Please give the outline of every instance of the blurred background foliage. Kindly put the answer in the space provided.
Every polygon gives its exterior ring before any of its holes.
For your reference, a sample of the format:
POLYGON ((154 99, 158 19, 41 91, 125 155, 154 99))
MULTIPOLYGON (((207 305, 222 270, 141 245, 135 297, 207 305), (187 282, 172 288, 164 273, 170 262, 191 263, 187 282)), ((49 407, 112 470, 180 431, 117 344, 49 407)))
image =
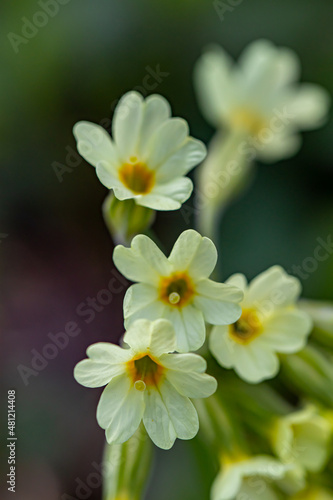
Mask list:
MULTIPOLYGON (((17 392, 18 448, 18 500, 56 499, 65 493, 74 497, 78 479, 85 483, 93 469, 92 463, 101 461, 104 433, 95 423, 96 391, 87 391, 73 381, 72 369, 91 342, 118 339, 122 332, 121 302, 124 291, 114 296, 111 304, 101 308, 89 325, 77 313, 77 306, 106 286, 110 278, 112 244, 101 217, 101 205, 107 193, 98 180, 92 167, 76 158, 60 181, 54 164, 66 164, 67 153, 76 151, 71 127, 82 118, 108 126, 117 100, 126 91, 137 88, 145 94, 160 93, 171 102, 174 114, 188 119, 192 135, 207 142, 214 132, 199 113, 192 84, 193 67, 203 48, 211 42, 218 42, 236 58, 250 41, 263 37, 294 49, 302 61, 302 80, 321 84, 332 93, 333 85, 332 52, 333 48, 332 7, 330 0, 273 0, 269 2, 244 0, 221 18, 210 0, 142 0, 138 2, 127 0, 70 0, 31 38, 14 49, 8 34, 22 35, 23 18, 33 19, 44 1, 18 0, 0 6, 1 45, 0 112, 1 148, 0 214, 2 289, 1 312, 3 327, 1 358, 3 389, 15 388, 17 392), (31 366, 32 348, 40 352, 49 341, 47 334, 61 332, 69 321, 76 321, 82 333, 70 340, 69 345, 25 386, 17 370, 17 365, 31 366), (158 73, 155 89, 148 89, 146 75, 158 73)), ((288 270, 312 256, 319 236, 325 240, 332 233, 333 211, 333 119, 324 128, 303 134, 304 146, 295 157, 271 166, 259 165, 256 179, 245 195, 227 210, 220 229, 219 259, 224 278, 236 271, 244 272, 250 278, 276 262, 288 270)), ((208 485, 214 474, 202 461, 195 465, 194 444, 178 442, 169 453, 159 452, 147 499, 196 499, 208 497, 208 485)), ((332 299, 333 257, 302 279, 305 297, 320 299, 332 299)), ((154 228, 168 251, 179 233, 188 226, 189 211, 158 214, 154 228)), ((100 489, 93 487, 90 499, 100 499, 100 489)), ((4 486, 0 498, 9 496, 4 486)), ((2 427, 6 428, 5 415, 1 415, 2 427)))

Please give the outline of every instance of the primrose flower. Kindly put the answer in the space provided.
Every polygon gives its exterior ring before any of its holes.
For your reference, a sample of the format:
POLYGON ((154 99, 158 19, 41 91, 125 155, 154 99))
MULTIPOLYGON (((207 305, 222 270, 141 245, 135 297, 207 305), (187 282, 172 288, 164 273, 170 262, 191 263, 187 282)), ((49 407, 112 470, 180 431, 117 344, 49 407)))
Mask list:
POLYGON ((243 155, 257 156, 264 161, 274 161, 291 156, 299 149, 301 140, 298 130, 318 128, 325 121, 330 101, 329 94, 320 86, 308 83, 295 86, 300 73, 300 63, 296 54, 290 49, 283 47, 275 47, 269 40, 258 40, 251 43, 244 51, 237 66, 223 49, 217 46, 210 49, 198 60, 195 73, 195 80, 199 102, 208 121, 218 128, 226 127, 232 131, 240 132, 246 138, 243 155))
POLYGON ((100 426, 106 430, 106 438, 109 443, 121 443, 126 441, 136 432, 142 420, 150 439, 159 447, 165 449, 171 448, 176 438, 191 439, 196 435, 199 427, 197 412, 189 398, 197 398, 208 397, 216 391, 217 383, 214 378, 204 373, 206 369, 206 361, 197 354, 172 354, 176 348, 176 340, 174 330, 170 322, 163 319, 152 322, 142 319, 135 322, 125 334, 124 341, 130 347, 126 349, 109 343, 97 343, 87 349, 88 358, 78 363, 74 371, 74 376, 79 383, 87 387, 100 387, 106 385, 99 402, 97 410, 97 420, 100 426))
POLYGON ((269 456, 261 455, 249 457, 244 456, 228 461, 222 460, 222 467, 213 484, 211 491, 211 500, 236 500, 240 499, 263 500, 278 500, 270 484, 274 481, 280 480, 285 474, 289 467, 281 463, 277 460, 269 456))
POLYGON ((131 286, 126 293, 124 300, 124 308, 125 326, 131 325, 133 321, 139 318, 153 319, 164 318, 170 320, 175 329, 177 340, 177 350, 181 352, 196 350, 201 347, 205 339, 205 321, 215 325, 226 325, 232 323, 238 319, 241 313, 241 309, 238 303, 242 300, 243 292, 234 286, 218 283, 208 279, 216 265, 217 257, 217 251, 212 241, 193 230, 187 230, 180 235, 173 248, 168 259, 149 237, 140 234, 132 240, 131 249, 120 245, 115 248, 113 257, 115 264, 122 274, 130 280, 140 282, 131 286))
POLYGON ((312 323, 308 314, 298 309, 295 304, 300 294, 301 286, 298 279, 289 275, 279 266, 274 266, 259 275, 248 285, 245 276, 241 274, 236 274, 230 277, 226 283, 240 288, 244 293, 244 299, 241 304, 242 310, 242 315, 235 323, 229 326, 217 326, 212 329, 209 340, 209 346, 213 355, 224 368, 234 368, 238 375, 247 382, 257 383, 265 379, 274 377, 279 369, 279 361, 276 353, 295 353, 304 347, 312 327, 312 323))
POLYGON ((309 407, 280 418, 276 422, 272 436, 273 447, 276 453, 284 463, 292 463, 311 472, 319 472, 324 466, 328 457, 329 440, 332 434, 332 430, 330 422, 318 413, 315 407, 309 405, 309 407))
POLYGON ((112 126, 113 140, 103 127, 86 121, 78 122, 74 127, 73 132, 76 139, 79 153, 96 168, 97 175, 102 184, 113 191, 115 196, 120 200, 134 199, 137 204, 156 210, 175 210, 180 208, 181 204, 190 197, 193 187, 192 181, 184 176, 196 165, 202 161, 206 154, 206 148, 202 142, 190 137, 187 122, 179 118, 170 118, 171 113, 169 104, 162 96, 153 95, 144 100, 140 94, 133 91, 124 95, 115 110, 112 126))

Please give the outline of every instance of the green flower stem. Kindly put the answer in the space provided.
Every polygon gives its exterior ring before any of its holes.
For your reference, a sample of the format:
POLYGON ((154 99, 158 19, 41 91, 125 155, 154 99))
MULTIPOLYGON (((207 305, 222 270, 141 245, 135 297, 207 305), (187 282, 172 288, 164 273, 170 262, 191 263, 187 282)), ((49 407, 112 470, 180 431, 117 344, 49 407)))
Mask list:
POLYGON ((327 357, 317 348, 310 344, 299 353, 292 355, 285 355, 281 356, 282 364, 282 370, 281 375, 288 389, 292 386, 297 394, 301 394, 305 397, 309 397, 320 403, 331 407, 333 404, 333 394, 332 390, 333 376, 332 360, 327 357))
POLYGON ((204 162, 198 170, 196 191, 197 193, 197 201, 199 208, 197 219, 197 225, 200 233, 209 237, 214 241, 217 241, 220 218, 224 210, 229 203, 243 191, 250 181, 250 174, 252 174, 251 161, 244 153, 242 148, 242 144, 246 143, 246 134, 239 132, 230 132, 225 137, 219 131, 211 141, 208 151, 208 156, 204 162))
POLYGON ((219 397, 216 394, 208 398, 193 401, 198 412, 200 423, 200 435, 210 449, 218 457, 222 454, 233 455, 241 446, 242 439, 240 439, 239 433, 234 426, 230 417, 225 407, 219 397))
POLYGON ((103 489, 103 500, 141 500, 151 471, 153 446, 142 424, 137 432, 126 442, 120 445, 106 444, 103 458, 104 468, 108 473, 105 478, 103 489))

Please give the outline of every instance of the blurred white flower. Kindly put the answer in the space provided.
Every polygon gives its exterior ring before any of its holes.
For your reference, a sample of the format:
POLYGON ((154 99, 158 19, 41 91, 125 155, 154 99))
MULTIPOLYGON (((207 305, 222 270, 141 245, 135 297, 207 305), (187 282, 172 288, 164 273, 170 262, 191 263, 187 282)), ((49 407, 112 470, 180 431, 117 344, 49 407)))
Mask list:
POLYGON ((309 407, 280 418, 276 422, 273 432, 272 437, 273 446, 276 453, 284 463, 294 464, 312 472, 319 472, 323 467, 327 461, 329 440, 332 434, 331 422, 320 415, 316 407, 310 406, 309 407))
POLYGON ((160 95, 153 95, 144 100, 140 94, 133 91, 124 95, 115 110, 112 126, 113 140, 103 127, 86 121, 78 122, 74 127, 73 132, 76 139, 79 153, 96 168, 96 172, 102 184, 113 190, 116 197, 120 200, 134 199, 137 204, 156 210, 175 210, 180 208, 181 204, 190 197, 193 187, 192 181, 184 176, 206 156, 206 148, 202 142, 190 137, 187 122, 179 118, 170 118, 171 113, 169 103, 160 95))
POLYGON ((201 347, 205 340, 205 321, 215 325, 227 325, 237 320, 242 312, 239 303, 242 299, 244 293, 234 286, 218 283, 208 279, 215 267, 217 259, 217 251, 212 241, 193 230, 187 230, 182 233, 177 240, 168 259, 148 236, 140 235, 136 236, 132 241, 130 249, 120 245, 115 248, 113 258, 115 264, 122 274, 131 281, 140 282, 131 286, 126 293, 124 301, 124 314, 126 327, 132 324, 136 319, 143 318, 154 320, 160 318, 165 318, 171 321, 175 329, 177 340, 177 350, 181 352, 196 350, 201 347))
POLYGON ((229 462, 222 461, 222 467, 212 486, 211 495, 211 500, 236 500, 240 499, 253 500, 277 500, 278 498, 274 492, 270 485, 272 481, 281 479, 289 468, 270 456, 259 455, 250 457, 243 456, 229 462))
POLYGON ((209 122, 218 129, 225 127, 244 135, 243 154, 251 160, 257 155, 261 160, 270 162, 289 157, 298 151, 301 141, 298 130, 313 129, 319 127, 325 122, 330 102, 329 94, 320 86, 313 84, 297 84, 300 74, 300 63, 296 54, 288 48, 275 46, 269 40, 258 40, 253 42, 245 49, 236 65, 225 51, 218 46, 212 47, 198 61, 195 70, 195 83, 202 110, 209 122))
POLYGON ((290 500, 333 500, 333 491, 329 491, 325 489, 318 486, 311 486, 291 497, 290 496, 290 500))
POLYGON ((87 387, 100 387, 106 385, 99 402, 97 410, 97 420, 100 426, 106 430, 106 438, 109 443, 121 443, 127 441, 135 432, 142 421, 152 441, 161 448, 166 449, 171 448, 176 438, 191 439, 197 434, 199 424, 197 412, 189 398, 197 398, 208 397, 216 391, 217 383, 214 378, 204 373, 206 369, 206 360, 195 354, 171 354, 176 348, 174 329, 169 321, 161 319, 153 322, 146 320, 137 320, 125 334, 124 341, 131 348, 127 349, 108 343, 97 343, 87 349, 88 358, 75 365, 74 376, 78 382, 87 387))
POLYGON ((289 275, 279 266, 274 266, 259 275, 248 285, 245 276, 241 274, 235 274, 228 279, 226 283, 240 288, 244 293, 244 299, 241 304, 242 312, 240 319, 230 326, 217 326, 212 329, 209 339, 209 346, 212 353, 219 363, 226 368, 234 368, 238 375, 247 382, 256 383, 275 376, 279 369, 279 360, 276 353, 295 353, 304 347, 307 341, 307 337, 311 330, 312 324, 309 316, 304 312, 299 310, 295 304, 301 292, 301 286, 298 279, 289 275))

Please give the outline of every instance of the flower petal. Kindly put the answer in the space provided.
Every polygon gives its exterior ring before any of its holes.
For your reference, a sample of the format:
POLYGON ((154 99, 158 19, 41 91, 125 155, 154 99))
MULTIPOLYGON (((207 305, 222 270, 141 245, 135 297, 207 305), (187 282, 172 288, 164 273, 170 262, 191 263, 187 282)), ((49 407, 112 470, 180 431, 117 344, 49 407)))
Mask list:
POLYGON ((195 306, 203 312, 206 321, 212 324, 221 325, 231 324, 238 320, 241 315, 242 310, 239 304, 243 297, 243 292, 238 288, 225 284, 217 283, 210 280, 206 279, 196 283, 196 292, 197 294, 194 299, 195 306))
POLYGON ((211 493, 211 500, 234 500, 237 494, 241 487, 242 481, 242 477, 239 471, 236 467, 229 467, 219 473, 213 483, 211 493))
POLYGON ((165 353, 174 352, 176 349, 176 337, 174 329, 172 323, 167 320, 163 319, 158 319, 152 323, 151 328, 151 334, 150 351, 154 356, 159 357, 165 353))
POLYGON ((154 285, 159 283, 160 276, 165 276, 169 275, 171 271, 171 267, 166 257, 152 240, 148 237, 144 235, 139 235, 134 237, 131 244, 131 248, 126 248, 120 244, 114 249, 113 258, 115 264, 122 274, 132 281, 141 281, 147 284, 154 285))
POLYGON ((273 266, 253 279, 250 284, 243 303, 245 307, 255 305, 260 311, 265 318, 277 308, 285 307, 293 304, 299 296, 301 291, 301 285, 299 281, 296 277, 290 276, 286 273, 282 267, 278 266, 273 266))
POLYGON ((287 310, 278 311, 267 319, 264 324, 264 331, 261 335, 260 339, 263 344, 270 348, 282 353, 295 353, 304 347, 307 340, 307 336, 310 332, 312 327, 312 322, 309 316, 305 313, 296 309, 292 310, 287 309, 287 310))
POLYGON ((169 261, 173 266, 175 270, 188 270, 191 277, 195 280, 206 278, 211 274, 215 267, 217 259, 217 251, 215 245, 209 238, 203 237, 197 232, 191 229, 190 229, 183 232, 176 241, 169 257, 169 261))
POLYGON ((177 178, 163 184, 157 183, 150 194, 139 196, 136 201, 140 205, 157 210, 176 210, 180 208, 182 203, 184 203, 191 195, 193 188, 193 183, 188 177, 175 177, 177 178))
POLYGON ((303 129, 311 129, 319 127, 326 121, 328 111, 331 99, 327 91, 318 85, 306 83, 299 86, 297 89, 293 90, 287 98, 286 108, 290 116, 292 122, 303 129))
POLYGON ((142 319, 137 319, 131 323, 126 332, 124 336, 124 342, 130 346, 132 350, 136 353, 146 352, 150 345, 151 339, 151 328, 152 324, 149 320, 140 318, 142 319))
POLYGON ((196 354, 190 353, 186 353, 184 354, 166 354, 161 356, 161 361, 165 367, 171 370, 186 372, 193 372, 204 373, 207 367, 207 363, 205 359, 200 356, 196 354))
POLYGON ((85 121, 80 121, 73 127, 73 133, 77 142, 77 147, 80 154, 88 162, 95 167, 101 162, 111 172, 116 172, 116 168, 119 162, 119 160, 115 146, 112 141, 110 136, 104 128, 96 124, 85 121))
POLYGON ((97 420, 100 426, 106 430, 106 438, 109 443, 122 443, 128 440, 136 431, 141 421, 144 411, 144 400, 142 392, 138 391, 133 387, 129 378, 124 374, 113 379, 104 390, 101 396, 97 409, 97 420))
POLYGON ((171 114, 170 106, 166 99, 159 95, 154 94, 148 97, 145 101, 143 107, 143 117, 139 137, 138 152, 138 156, 143 162, 147 160, 149 150, 148 145, 157 128, 169 118, 171 114))
POLYGON ((243 291, 243 293, 245 293, 247 286, 247 281, 246 276, 240 273, 235 273, 237 274, 234 274, 227 279, 225 283, 232 286, 236 287, 243 291))
POLYGON ((220 126, 223 118, 228 113, 230 106, 232 106, 235 100, 235 90, 232 76, 233 62, 230 57, 223 49, 218 46, 214 46, 212 50, 207 51, 198 61, 195 68, 194 77, 194 81, 201 109, 209 122, 216 126, 220 126))
POLYGON ((258 341, 255 340, 245 346, 239 345, 235 345, 234 364, 234 368, 237 374, 244 380, 250 383, 258 383, 266 379, 269 379, 275 377, 279 370, 279 360, 275 353, 260 345, 258 341))
POLYGON ((158 293, 157 288, 151 285, 146 284, 142 283, 131 285, 126 292, 124 299, 123 307, 124 313, 124 317, 127 318, 154 303, 158 300, 158 293))
POLYGON ((112 365, 106 362, 99 362, 93 361, 89 359, 86 359, 81 361, 75 366, 74 371, 74 377, 78 383, 86 387, 94 388, 103 386, 109 383, 112 378, 117 376, 124 372, 124 367, 121 363, 113 364, 112 365))
POLYGON ((132 91, 125 94, 120 100, 115 110, 112 126, 112 134, 122 161, 127 161, 132 156, 136 156, 137 152, 140 128, 142 123, 143 113, 143 97, 137 92, 132 91))
POLYGON ((172 323, 176 333, 177 351, 182 352, 194 351, 200 348, 204 342, 205 338, 205 325, 202 313, 190 304, 181 309, 171 306, 165 308, 163 317, 172 323))
POLYGON ((143 420, 144 424, 149 435, 155 444, 163 449, 167 449, 171 448, 176 438, 187 439, 191 439, 196 435, 199 426, 198 417, 195 408, 188 398, 182 396, 165 380, 160 387, 160 391, 153 389, 145 392, 145 398, 146 408, 143 420))
POLYGON ((287 127, 283 133, 276 133, 271 135, 269 139, 270 140, 262 141, 258 144, 257 152, 258 158, 267 163, 272 163, 292 156, 300 149, 302 142, 301 136, 288 128, 287 127))
POLYGON ((180 118, 170 118, 159 126, 154 135, 153 135, 149 144, 150 153, 147 161, 150 169, 156 169, 170 156, 179 148, 188 136, 189 129, 186 121, 180 118))
POLYGON ((131 353, 127 350, 113 344, 100 342, 92 345, 87 350, 87 354, 90 359, 85 359, 77 364, 74 370, 74 377, 80 384, 86 387, 100 387, 109 383, 112 378, 124 373, 124 363, 130 359, 131 353))
POLYGON ((212 354, 216 359, 220 365, 226 368, 232 368, 234 365, 234 359, 236 347, 236 343, 232 340, 228 333, 229 331, 228 326, 222 325, 224 326, 217 326, 213 327, 210 333, 209 338, 209 348, 212 354))
POLYGON ((200 141, 191 137, 188 137, 178 150, 167 159, 158 169, 156 173, 156 179, 160 182, 165 182, 181 175, 187 174, 190 170, 204 159, 206 155, 206 146, 200 141))
MULTIPOLYGON (((176 370, 168 370, 166 377, 167 379, 175 388, 181 395, 191 398, 205 398, 210 396, 216 391, 217 387, 217 381, 212 376, 203 373, 178 371, 176 370)), ((180 353, 178 356, 182 356, 180 353)))

